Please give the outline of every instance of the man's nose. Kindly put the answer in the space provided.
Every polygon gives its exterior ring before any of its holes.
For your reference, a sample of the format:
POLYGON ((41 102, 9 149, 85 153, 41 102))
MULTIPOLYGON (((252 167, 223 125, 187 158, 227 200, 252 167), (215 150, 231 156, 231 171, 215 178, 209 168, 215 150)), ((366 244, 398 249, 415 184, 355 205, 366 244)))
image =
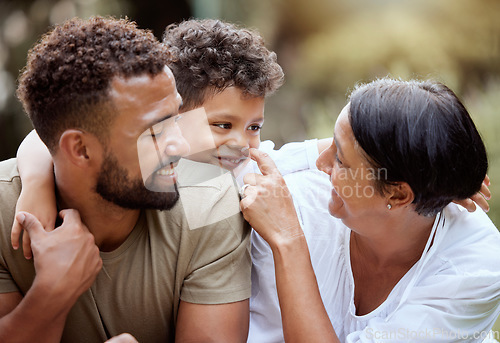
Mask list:
POLYGON ((190 148, 189 144, 182 134, 182 133, 177 123, 173 123, 173 124, 169 129, 165 136, 166 140, 164 144, 164 153, 169 156, 184 156, 189 154, 190 148))

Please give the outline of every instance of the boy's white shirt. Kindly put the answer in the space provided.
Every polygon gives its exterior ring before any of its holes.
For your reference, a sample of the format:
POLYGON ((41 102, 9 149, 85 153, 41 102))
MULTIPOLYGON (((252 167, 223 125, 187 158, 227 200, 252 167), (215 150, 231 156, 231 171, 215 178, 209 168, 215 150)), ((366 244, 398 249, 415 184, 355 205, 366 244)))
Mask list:
MULTIPOLYGON (((318 139, 312 139, 301 142, 294 142, 285 144, 279 150, 274 150, 275 145, 273 141, 267 140, 260 143, 259 150, 260 150, 268 154, 273 160, 281 174, 284 175, 303 170, 314 169, 316 168, 316 161, 319 155, 318 148, 318 139)), ((251 160, 243 169, 236 178, 237 182, 240 187, 243 186, 243 177, 249 173, 261 173, 255 161, 251 160)))

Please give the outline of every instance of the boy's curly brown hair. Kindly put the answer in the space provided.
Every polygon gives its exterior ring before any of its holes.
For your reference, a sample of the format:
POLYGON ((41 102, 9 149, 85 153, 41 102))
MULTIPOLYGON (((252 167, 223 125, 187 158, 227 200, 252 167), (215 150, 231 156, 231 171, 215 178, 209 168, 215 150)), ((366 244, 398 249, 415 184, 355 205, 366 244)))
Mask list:
POLYGON ((172 55, 172 61, 169 65, 174 74, 178 91, 183 98, 183 110, 188 110, 201 106, 207 98, 216 94, 231 86, 235 86, 242 90, 243 94, 250 97, 264 97, 273 93, 283 84, 284 76, 282 69, 277 62, 276 54, 265 47, 263 38, 256 32, 246 29, 240 28, 233 24, 223 22, 219 20, 207 19, 202 20, 193 19, 177 24, 173 24, 167 27, 163 37, 163 41, 172 55))
POLYGON ((106 141, 109 127, 116 115, 107 95, 110 87, 111 80, 116 76, 128 77, 148 73, 153 76, 162 72, 168 63, 170 55, 164 45, 158 41, 150 31, 139 29, 135 23, 125 19, 117 19, 109 17, 93 17, 87 20, 76 18, 67 21, 45 34, 41 39, 28 53, 27 64, 19 79, 17 94, 40 137, 52 152, 56 151, 60 135, 67 129, 72 128, 85 130, 94 134, 102 141, 106 141))

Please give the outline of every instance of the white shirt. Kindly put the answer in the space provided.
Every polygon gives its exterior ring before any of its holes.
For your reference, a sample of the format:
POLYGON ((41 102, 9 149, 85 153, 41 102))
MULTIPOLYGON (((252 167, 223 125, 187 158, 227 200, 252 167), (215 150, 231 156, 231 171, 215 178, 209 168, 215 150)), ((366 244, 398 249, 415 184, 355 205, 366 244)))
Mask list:
MULTIPOLYGON (((350 231, 342 222, 329 214, 327 207, 331 186, 327 175, 317 170, 309 170, 286 175, 285 179, 293 197, 297 212, 308 244, 322 299, 333 326, 341 342, 451 342, 455 341, 480 342, 484 340, 499 314, 500 290, 500 234, 482 209, 470 214, 459 205, 449 204, 436 219, 433 229, 434 241, 431 247, 424 252, 420 259, 396 285, 386 300, 377 309, 363 316, 357 316, 354 304, 354 284, 351 270, 349 249, 350 231)), ((281 319, 276 289, 272 252, 266 242, 256 233, 252 233, 252 296, 250 302, 250 327, 248 343, 283 342, 281 319)))
MULTIPOLYGON (((274 150, 275 145, 273 141, 268 140, 261 142, 258 149, 266 153, 271 157, 282 175, 286 175, 294 172, 316 168, 315 164, 318 156, 319 156, 317 139, 313 139, 302 142, 294 142, 285 144, 278 150, 274 150)), ((238 174, 236 178, 237 182, 240 187, 243 185, 243 177, 249 173, 261 173, 255 161, 251 160, 238 174)))

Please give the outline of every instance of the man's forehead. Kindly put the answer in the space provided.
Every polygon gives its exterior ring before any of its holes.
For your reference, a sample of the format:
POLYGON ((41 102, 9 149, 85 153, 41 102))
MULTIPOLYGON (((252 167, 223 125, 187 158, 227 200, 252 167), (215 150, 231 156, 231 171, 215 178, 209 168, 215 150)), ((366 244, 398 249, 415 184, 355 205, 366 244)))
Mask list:
POLYGON ((165 69, 160 73, 155 75, 148 73, 143 73, 136 75, 127 76, 123 75, 118 75, 114 76, 111 80, 110 86, 116 90, 120 90, 136 86, 137 85, 146 84, 151 82, 158 77, 164 78, 167 82, 173 84, 170 86, 175 87, 175 80, 173 75, 169 68, 165 66, 165 69))
POLYGON ((135 76, 131 76, 127 77, 119 76, 114 77, 111 81, 108 93, 110 100, 120 107, 133 105, 134 103, 143 104, 149 103, 153 104, 159 101, 168 101, 180 105, 182 100, 176 89, 174 78, 172 74, 168 72, 170 70, 165 70, 157 75, 151 75, 147 73, 135 76))

